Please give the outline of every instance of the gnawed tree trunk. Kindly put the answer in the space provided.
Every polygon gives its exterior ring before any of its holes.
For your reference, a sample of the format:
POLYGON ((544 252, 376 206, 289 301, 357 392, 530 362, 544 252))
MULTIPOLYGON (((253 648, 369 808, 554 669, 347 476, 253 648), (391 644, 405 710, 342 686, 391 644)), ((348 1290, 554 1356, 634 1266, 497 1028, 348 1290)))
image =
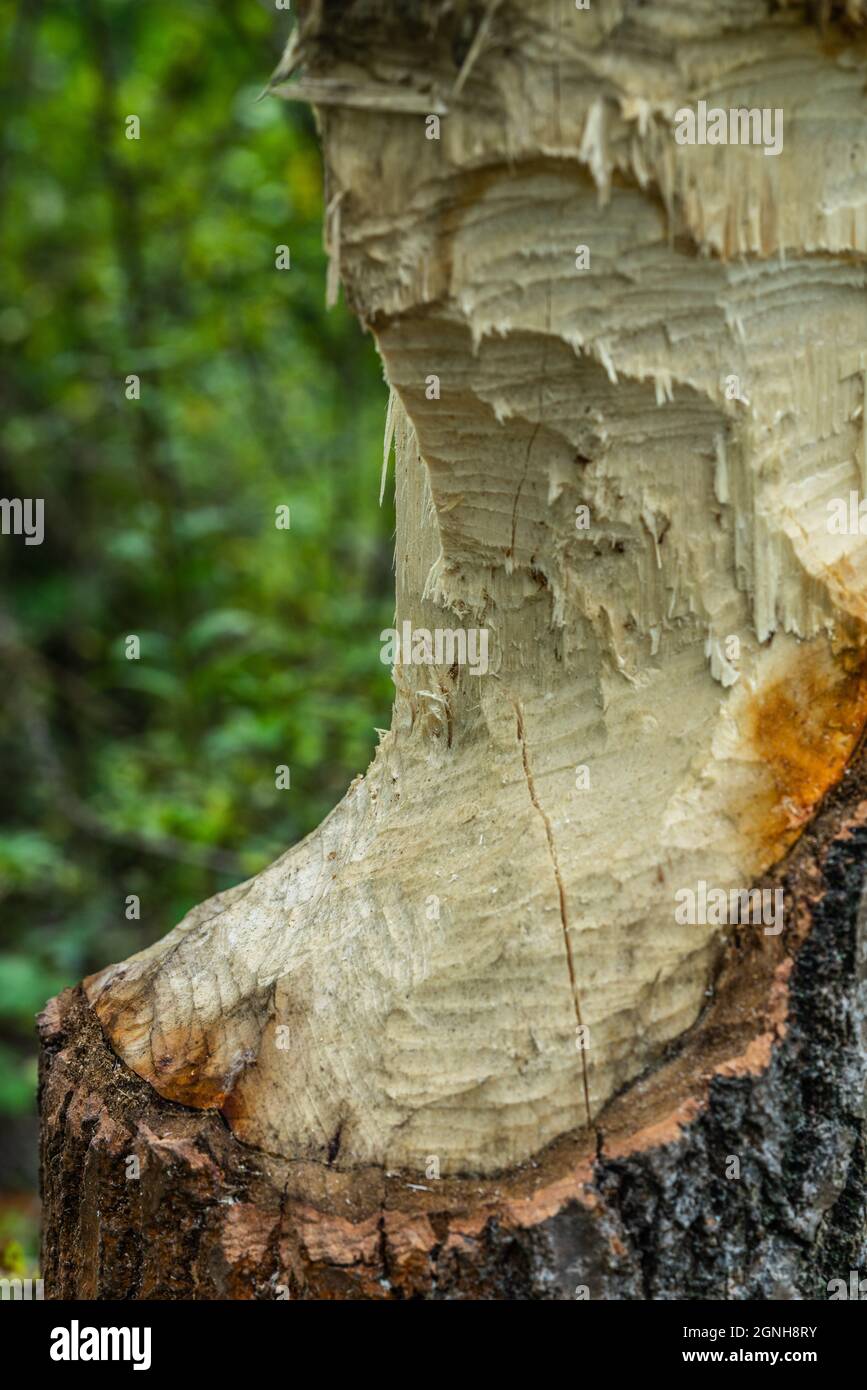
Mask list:
POLYGON ((43 1164, 46 1288, 52 1297, 434 1297, 815 1298, 865 1260, 865 990, 861 893, 867 829, 867 764, 857 751, 867 715, 865 538, 829 529, 829 503, 863 489, 867 473, 866 44, 754 2, 571 6, 564 0, 450 4, 309 3, 276 90, 317 101, 326 156, 328 248, 355 310, 375 334, 390 384, 397 495, 397 631, 487 631, 490 669, 402 652, 392 723, 368 772, 315 833, 255 879, 197 908, 159 944, 54 1001, 43 1017, 43 1164), (676 111, 698 103, 783 112, 783 146, 677 144, 676 111), (729 897, 754 885, 769 891, 763 919, 728 927, 700 909, 704 885, 729 897), (690 893, 705 921, 682 921, 690 893))

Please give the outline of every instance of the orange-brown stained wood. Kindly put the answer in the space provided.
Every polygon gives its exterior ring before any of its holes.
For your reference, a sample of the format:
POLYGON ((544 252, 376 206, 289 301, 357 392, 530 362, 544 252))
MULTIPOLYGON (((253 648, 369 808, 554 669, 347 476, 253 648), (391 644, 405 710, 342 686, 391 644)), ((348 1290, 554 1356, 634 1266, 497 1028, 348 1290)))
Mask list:
MULTIPOLYGON (((209 1053, 206 1038, 192 1038, 189 1029, 168 1030, 162 1026, 158 1040, 151 1038, 150 1055, 137 1057, 135 1068, 138 1074, 153 1085, 165 1099, 196 1109, 221 1109, 237 1077, 228 1078, 208 1067, 209 1053)), ((103 992, 91 997, 90 1002, 107 1038, 119 1056, 136 1055, 143 1026, 138 1014, 139 995, 125 987, 123 976, 117 976, 103 992)), ((100 979, 98 974, 87 977, 83 983, 86 991, 100 979)))
POLYGON ((839 781, 859 744, 867 722, 867 650, 853 647, 834 653, 826 642, 818 641, 800 646, 794 663, 786 675, 761 689, 749 708, 746 725, 747 740, 753 756, 767 768, 767 792, 741 811, 742 826, 756 845, 756 872, 760 872, 780 858, 793 843, 828 791, 839 781))

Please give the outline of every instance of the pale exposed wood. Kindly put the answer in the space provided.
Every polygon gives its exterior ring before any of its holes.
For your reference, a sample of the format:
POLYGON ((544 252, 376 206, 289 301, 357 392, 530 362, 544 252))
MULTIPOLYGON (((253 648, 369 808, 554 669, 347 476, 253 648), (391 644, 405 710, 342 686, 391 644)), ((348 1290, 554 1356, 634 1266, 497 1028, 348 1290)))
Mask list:
POLYGON ((488 19, 435 141, 425 138, 426 93, 455 91, 452 45, 432 40, 425 69, 383 9, 382 42, 338 59, 314 22, 292 55, 310 64, 300 89, 344 95, 321 109, 329 206, 339 207, 339 268, 353 307, 374 331, 393 394, 398 515, 396 625, 488 628, 493 637, 490 673, 406 665, 396 669, 394 718, 369 771, 313 835, 255 879, 200 907, 154 948, 87 981, 87 993, 115 1050, 165 1098, 222 1110, 238 1138, 285 1159, 325 1159, 339 1168, 372 1162, 420 1176, 434 1156, 445 1174, 508 1170, 562 1134, 594 1124, 604 1104, 692 1025, 713 992, 723 937, 717 927, 677 925, 674 893, 699 881, 745 888, 787 850, 845 767, 867 717, 867 537, 829 534, 826 503, 863 485, 867 253, 865 43, 829 43, 794 15, 747 3, 591 7, 505 1, 488 19), (784 149, 676 146, 673 113, 703 97, 719 105, 782 108, 784 149), (376 99, 343 110, 346 92, 390 93, 387 112, 376 99), (590 270, 575 270, 575 245, 590 247, 590 270), (590 507, 590 529, 576 530, 577 506, 590 507), (576 766, 589 767, 590 789, 576 787, 576 766), (728 636, 740 638, 740 659, 725 655, 728 636), (576 1048, 577 1027, 589 1027, 590 1047, 576 1048))
POLYGON ((431 113, 445 115, 448 111, 447 106, 437 98, 410 91, 396 90, 384 84, 372 84, 365 86, 356 86, 350 83, 334 82, 325 80, 278 84, 269 89, 273 95, 286 99, 325 106, 331 105, 362 109, 422 114, 431 113))

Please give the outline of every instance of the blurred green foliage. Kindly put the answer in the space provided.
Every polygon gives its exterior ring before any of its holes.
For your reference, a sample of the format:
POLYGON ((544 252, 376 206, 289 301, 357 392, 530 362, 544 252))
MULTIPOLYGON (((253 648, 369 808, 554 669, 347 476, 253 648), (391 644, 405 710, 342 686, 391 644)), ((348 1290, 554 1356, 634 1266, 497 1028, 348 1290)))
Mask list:
POLYGON ((59 8, 26 0, 0 6, 4 60, 0 200, 3 240, 0 348, 3 352, 0 496, 45 498, 45 541, 29 548, 19 536, 0 537, 2 693, 0 813, 0 1113, 32 1107, 34 1080, 33 1014, 59 987, 149 944, 202 898, 254 872, 316 825, 368 761, 391 704, 390 676, 379 660, 379 630, 392 621, 392 513, 377 506, 385 393, 374 349, 342 306, 325 314, 321 164, 311 116, 302 106, 257 98, 286 38, 290 16, 256 0, 86 0, 59 8), (291 766, 291 791, 274 787, 278 764, 291 766), (279 244, 291 247, 291 271, 274 267, 279 244), (125 918, 127 895, 141 898, 140 921, 125 918), (141 400, 126 400, 125 380, 140 376, 141 400), (141 660, 124 655, 129 634, 141 638, 141 660), (279 505, 291 508, 291 530, 274 526, 279 505), (129 114, 140 117, 140 140, 124 136, 129 114))

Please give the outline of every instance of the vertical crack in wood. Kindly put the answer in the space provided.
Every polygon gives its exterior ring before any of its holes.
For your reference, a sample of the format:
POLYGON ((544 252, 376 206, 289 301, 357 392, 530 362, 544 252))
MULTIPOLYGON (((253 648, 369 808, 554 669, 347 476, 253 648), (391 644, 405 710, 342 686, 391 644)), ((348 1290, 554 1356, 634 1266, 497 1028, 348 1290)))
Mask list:
MULTIPOLYGON (((558 894, 559 910, 572 995, 578 1028, 583 1030, 580 1002, 570 938, 565 890, 558 859, 552 825, 539 799, 531 771, 522 706, 514 697, 512 702, 516 715, 518 740, 520 744, 523 769, 531 801, 543 824, 558 894)), ((588 1125, 592 1123, 585 1051, 582 1045, 580 1049, 584 1098, 588 1125)))

